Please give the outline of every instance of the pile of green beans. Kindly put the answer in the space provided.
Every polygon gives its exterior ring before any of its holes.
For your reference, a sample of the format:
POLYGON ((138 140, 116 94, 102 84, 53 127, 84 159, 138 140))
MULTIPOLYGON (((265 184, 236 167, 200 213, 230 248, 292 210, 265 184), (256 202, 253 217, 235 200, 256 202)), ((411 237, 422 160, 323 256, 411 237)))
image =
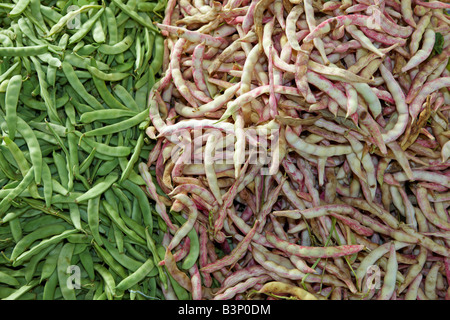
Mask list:
POLYGON ((145 190, 145 183, 137 168, 138 162, 146 162, 155 143, 148 140, 145 131, 149 123, 147 98, 151 88, 161 75, 164 50, 163 38, 152 22, 162 20, 166 0, 150 1, 143 0, 90 2, 79 0, 48 1, 30 0, 15 0, 0 2, 0 275, 0 299, 74 300, 123 299, 164 299, 162 292, 169 282, 158 263, 162 259, 155 249, 162 240, 159 228, 165 228, 145 190))

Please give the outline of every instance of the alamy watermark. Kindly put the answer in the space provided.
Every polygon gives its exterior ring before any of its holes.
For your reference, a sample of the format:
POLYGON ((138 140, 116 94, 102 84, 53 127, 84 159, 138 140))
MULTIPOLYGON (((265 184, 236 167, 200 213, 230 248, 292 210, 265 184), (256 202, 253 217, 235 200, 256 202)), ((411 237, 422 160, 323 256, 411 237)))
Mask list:
POLYGON ((68 277, 66 281, 67 288, 72 290, 73 289, 81 289, 81 271, 79 266, 75 265, 69 265, 66 271, 69 276, 68 277))
POLYGON ((376 30, 381 28, 381 24, 382 14, 378 6, 378 2, 380 1, 375 1, 375 5, 372 5, 368 7, 366 12, 369 16, 369 18, 366 23, 367 23, 367 28, 376 30))
MULTIPOLYGON (((81 18, 80 14, 78 14, 74 16, 73 19, 69 20, 66 25, 68 29, 72 30, 77 29, 79 29, 81 25, 81 18)), ((70 5, 67 9, 67 13, 79 10, 80 8, 79 6, 75 5, 70 5)))
POLYGON ((366 269, 367 276, 364 282, 363 289, 364 292, 375 290, 377 290, 381 288, 381 271, 378 265, 371 265, 366 269))

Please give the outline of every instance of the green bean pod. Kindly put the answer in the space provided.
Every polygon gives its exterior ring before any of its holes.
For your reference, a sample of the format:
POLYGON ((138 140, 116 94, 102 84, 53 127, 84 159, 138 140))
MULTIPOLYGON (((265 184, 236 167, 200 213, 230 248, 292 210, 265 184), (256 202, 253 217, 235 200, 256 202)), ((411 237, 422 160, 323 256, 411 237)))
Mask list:
POLYGON ((132 117, 116 123, 98 128, 93 130, 88 131, 84 134, 86 137, 90 137, 120 132, 133 127, 139 124, 148 118, 148 111, 146 110, 140 112, 132 117))
POLYGON ((22 264, 23 262, 28 260, 36 254, 48 246, 58 242, 64 239, 71 234, 78 232, 78 230, 74 229, 69 229, 47 239, 43 240, 38 244, 30 249, 26 251, 16 258, 13 262, 13 266, 16 266, 22 264))
POLYGON ((26 141, 30 155, 31 161, 34 168, 34 175, 36 184, 40 184, 41 180, 42 170, 42 153, 39 142, 37 139, 35 134, 31 128, 22 118, 18 117, 17 120, 18 127, 17 129, 18 131, 26 141))
POLYGON ((69 45, 70 45, 81 40, 84 36, 86 36, 93 27, 95 23, 100 17, 103 13, 104 12, 104 8, 102 7, 90 18, 78 29, 76 33, 72 35, 69 39, 69 45))
POLYGON ((15 5, 13 9, 9 12, 9 17, 14 18, 22 14, 30 3, 30 0, 19 0, 15 5))
POLYGON ((121 72, 115 73, 106 73, 93 66, 87 66, 88 71, 92 74, 92 76, 102 80, 104 81, 115 82, 120 81, 130 76, 130 74, 126 73, 119 73, 121 72))
POLYGON ((42 226, 42 227, 28 234, 19 241, 14 248, 11 254, 10 260, 14 260, 32 245, 35 241, 59 234, 67 229, 61 224, 52 224, 50 225, 42 226))
POLYGON ((19 57, 34 56, 41 55, 48 52, 48 45, 33 45, 35 46, 17 47, 0 47, 0 56, 6 57, 10 56, 15 57, 19 57))
POLYGON ((19 97, 22 85, 22 79, 21 75, 14 75, 9 81, 6 91, 5 101, 6 111, 6 120, 8 127, 8 134, 12 141, 14 140, 16 132, 17 126, 17 108, 19 100, 19 97))
POLYGON ((75 199, 75 202, 78 203, 89 200, 95 198, 99 196, 112 186, 113 183, 117 181, 119 177, 118 174, 113 173, 105 178, 103 181, 101 181, 95 185, 89 190, 80 196, 75 199))
POLYGON ((57 260, 62 247, 62 243, 59 243, 49 252, 43 264, 41 271, 40 282, 44 280, 49 279, 57 268, 57 260))
POLYGON ((105 292, 109 300, 113 300, 113 299, 116 294, 116 286, 115 281, 113 276, 109 271, 108 269, 103 266, 99 264, 95 264, 94 267, 95 271, 97 271, 103 279, 104 280, 105 288, 105 292))
POLYGON ((57 270, 59 285, 62 295, 65 300, 76 300, 76 295, 74 287, 70 288, 68 285, 69 281, 71 261, 75 246, 74 244, 70 243, 65 243, 61 249, 58 257, 57 266, 57 270))
POLYGON ((133 42, 133 37, 132 35, 128 35, 120 41, 112 45, 106 44, 102 44, 98 47, 98 51, 101 53, 111 55, 117 55, 124 52, 130 48, 133 42))
POLYGON ((103 106, 90 94, 87 91, 77 76, 74 69, 73 68, 68 62, 64 61, 62 63, 62 67, 63 71, 67 78, 70 84, 76 91, 92 108, 97 109, 103 109, 103 106))
POLYGON ((149 258, 141 267, 117 284, 116 289, 116 290, 120 291, 124 291, 130 288, 134 285, 138 283, 146 277, 152 270, 155 266, 154 261, 153 263, 153 258, 149 258))
POLYGON ((34 168, 31 168, 20 183, 5 197, 0 201, 0 216, 4 214, 8 210, 11 205, 11 202, 18 196, 32 183, 34 175, 34 168))
POLYGON ((105 210, 108 215, 120 229, 123 232, 128 236, 134 241, 137 243, 144 245, 146 244, 146 241, 139 236, 134 230, 130 229, 120 217, 119 213, 107 202, 103 200, 102 204, 105 209, 105 210))
POLYGON ((83 113, 80 117, 80 121, 83 123, 91 123, 95 121, 99 121, 112 119, 116 119, 124 117, 132 117, 138 114, 137 113, 137 112, 130 110, 103 109, 105 110, 96 110, 89 112, 83 113))

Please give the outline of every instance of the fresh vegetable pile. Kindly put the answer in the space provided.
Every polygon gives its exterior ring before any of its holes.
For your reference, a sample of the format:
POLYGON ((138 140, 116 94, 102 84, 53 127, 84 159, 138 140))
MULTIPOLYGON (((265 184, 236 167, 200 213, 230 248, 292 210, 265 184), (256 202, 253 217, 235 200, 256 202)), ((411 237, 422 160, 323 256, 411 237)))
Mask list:
POLYGON ((446 1, 352 0, 333 1, 307 0, 175 0, 152 2, 143 0, 90 2, 81 0, 53 1, 19 0, 0 3, 0 299, 77 299, 81 300, 118 299, 210 300, 253 299, 347 300, 374 299, 436 300, 450 298, 449 134, 450 90, 450 18, 446 1))
POLYGON ((145 129, 149 124, 148 94, 161 72, 163 53, 163 37, 152 21, 160 21, 165 7, 165 2, 129 1, 125 4, 119 0, 92 3, 87 1, 18 1, 0 3, 0 121, 1 127, 0 144, 0 299, 165 299, 161 290, 169 279, 160 272, 155 244, 160 242, 157 214, 145 191, 145 182, 138 170, 139 162, 146 162, 153 144, 146 136, 145 129))
MULTIPOLYGON (((146 132, 156 143, 147 165, 156 170, 157 184, 147 180, 158 213, 168 226, 163 241, 165 256, 161 263, 178 283, 196 299, 420 299, 448 299, 450 294, 450 217, 448 212, 450 180, 449 162, 450 150, 449 134, 450 76, 447 68, 450 50, 448 3, 437 1, 360 0, 354 1, 245 0, 209 1, 169 0, 162 23, 156 24, 165 37, 164 76, 151 90, 149 102, 151 123, 146 132), (171 198, 169 207, 157 196, 157 185, 171 198), (187 220, 180 228, 174 224, 179 213, 187 220), (198 248, 198 264, 191 264, 193 247, 198 248)), ((170 287, 165 293, 166 300, 179 297, 170 287)))

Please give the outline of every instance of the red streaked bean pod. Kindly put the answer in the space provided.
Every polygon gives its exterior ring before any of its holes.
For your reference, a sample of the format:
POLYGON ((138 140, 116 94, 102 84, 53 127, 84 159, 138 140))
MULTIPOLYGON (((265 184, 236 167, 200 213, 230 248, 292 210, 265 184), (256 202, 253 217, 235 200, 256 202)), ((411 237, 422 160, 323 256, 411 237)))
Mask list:
POLYGON ((333 247, 314 247, 300 246, 286 241, 278 238, 278 237, 271 233, 267 233, 266 237, 269 242, 275 246, 275 247, 288 253, 296 255, 300 257, 315 258, 335 258, 339 257, 353 254, 363 250, 364 246, 362 245, 345 245, 333 247))

